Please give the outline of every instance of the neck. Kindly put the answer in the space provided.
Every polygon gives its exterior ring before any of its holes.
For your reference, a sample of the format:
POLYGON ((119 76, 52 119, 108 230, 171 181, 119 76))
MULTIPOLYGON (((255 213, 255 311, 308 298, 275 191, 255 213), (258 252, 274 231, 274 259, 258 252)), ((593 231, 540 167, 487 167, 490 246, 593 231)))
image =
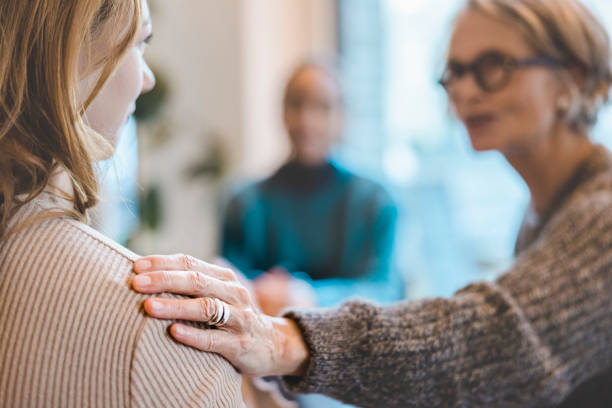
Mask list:
POLYGON ((507 160, 520 175, 526 183, 530 191, 533 208, 537 214, 543 214, 549 209, 559 192, 571 178, 579 167, 593 151, 594 145, 586 133, 581 134, 573 131, 568 128, 563 128, 544 138, 540 139, 530 146, 509 152, 502 152, 507 160))
POLYGON ((51 176, 47 185, 45 191, 51 194, 57 198, 70 202, 74 197, 74 191, 72 183, 67 171, 60 167, 58 167, 51 176))
POLYGON ((306 158, 295 155, 293 155, 290 160, 290 161, 298 164, 304 167, 310 167, 314 168, 322 166, 329 162, 328 156, 317 158, 306 158))

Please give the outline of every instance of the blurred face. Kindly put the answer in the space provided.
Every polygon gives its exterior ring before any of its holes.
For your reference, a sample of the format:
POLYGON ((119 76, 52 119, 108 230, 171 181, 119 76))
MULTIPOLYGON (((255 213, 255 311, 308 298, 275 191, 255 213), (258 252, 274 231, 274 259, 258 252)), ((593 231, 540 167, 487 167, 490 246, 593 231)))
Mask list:
POLYGON ((295 159, 302 164, 311 165, 321 164, 327 160, 332 145, 341 132, 342 122, 342 114, 340 90, 336 81, 324 70, 314 67, 307 67, 298 72, 289 82, 284 108, 284 122, 290 138, 295 159))
POLYGON ((520 33, 511 26, 478 12, 467 11, 458 18, 451 40, 448 56, 447 68, 443 77, 453 110, 466 127, 473 147, 477 151, 496 149, 505 154, 524 151, 551 137, 554 127, 558 124, 557 101, 561 94, 561 86, 550 61, 539 59, 520 33))
MULTIPOLYGON (((113 73, 85 112, 84 117, 89 126, 107 139, 112 145, 116 146, 120 132, 135 109, 135 102, 139 95, 153 89, 155 82, 154 76, 143 57, 147 42, 150 38, 152 31, 149 9, 146 0, 143 4, 143 24, 138 30, 134 44, 127 51, 113 73)), ((79 99, 84 102, 95 85, 99 75, 98 71, 81 80, 79 87, 79 99)), ((104 44, 104 40, 98 43, 104 44)))

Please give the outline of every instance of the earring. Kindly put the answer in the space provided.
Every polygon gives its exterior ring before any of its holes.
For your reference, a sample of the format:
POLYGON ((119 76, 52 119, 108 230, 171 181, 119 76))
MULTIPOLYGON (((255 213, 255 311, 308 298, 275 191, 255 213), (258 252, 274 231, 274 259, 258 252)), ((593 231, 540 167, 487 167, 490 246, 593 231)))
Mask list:
POLYGON ((556 106, 557 110, 560 115, 565 115, 569 111, 571 103, 569 95, 565 94, 565 95, 560 96, 557 100, 556 106))

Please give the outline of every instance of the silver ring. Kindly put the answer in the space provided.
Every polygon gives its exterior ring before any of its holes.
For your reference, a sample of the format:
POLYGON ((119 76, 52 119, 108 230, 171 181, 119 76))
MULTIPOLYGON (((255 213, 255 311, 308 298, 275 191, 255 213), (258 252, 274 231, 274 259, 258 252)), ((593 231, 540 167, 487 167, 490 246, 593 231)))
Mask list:
POLYGON ((213 327, 220 327, 226 324, 230 317, 230 312, 229 305, 223 302, 216 298, 214 298, 216 309, 215 313, 209 321, 209 325, 213 327))
POLYGON ((209 323, 211 325, 216 326, 222 320, 224 311, 224 307, 222 303, 219 299, 215 298, 214 297, 215 307, 215 311, 214 315, 210 318, 209 323))
POLYGON ((217 326, 220 327, 220 326, 224 326, 229 321, 230 315, 230 306, 224 303, 223 305, 224 307, 224 311, 223 316, 221 320, 217 326))

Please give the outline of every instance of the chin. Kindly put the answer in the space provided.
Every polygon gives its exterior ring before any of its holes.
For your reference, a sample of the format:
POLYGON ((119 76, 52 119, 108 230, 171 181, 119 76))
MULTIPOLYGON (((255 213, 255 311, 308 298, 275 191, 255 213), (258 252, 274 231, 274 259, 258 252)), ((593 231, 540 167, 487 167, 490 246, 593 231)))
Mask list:
POLYGON ((475 136, 470 134, 469 136, 472 148, 474 151, 481 152, 495 150, 499 150, 500 147, 498 143, 495 143, 494 137, 486 136, 475 136))
POLYGON ((487 145, 480 144, 476 144, 472 143, 472 149, 477 152, 484 152, 488 151, 497 150, 497 149, 491 146, 487 145))
POLYGON ((96 150, 95 161, 102 161, 110 159, 114 154, 116 150, 118 142, 119 142, 120 132, 118 132, 113 135, 108 135, 104 134, 102 138, 96 144, 96 150))

